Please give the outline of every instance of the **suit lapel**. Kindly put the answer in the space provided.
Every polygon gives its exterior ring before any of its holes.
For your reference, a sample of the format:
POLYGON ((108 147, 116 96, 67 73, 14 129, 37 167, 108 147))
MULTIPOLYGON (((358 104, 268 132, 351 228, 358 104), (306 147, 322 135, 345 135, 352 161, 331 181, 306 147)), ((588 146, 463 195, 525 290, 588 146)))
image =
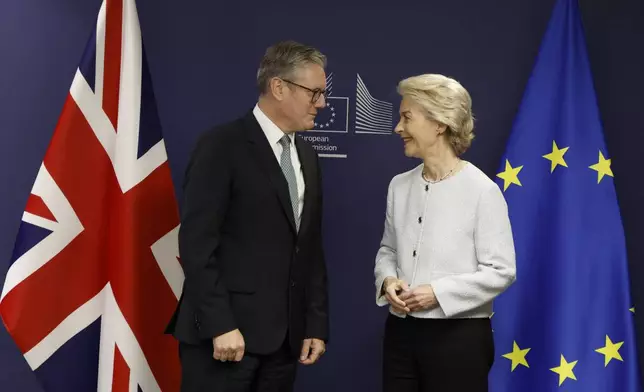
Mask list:
POLYGON ((302 148, 303 141, 298 137, 296 137, 295 142, 302 169, 305 185, 304 202, 300 224, 299 234, 305 233, 310 222, 314 202, 313 198, 317 193, 317 183, 315 174, 313 157, 308 154, 306 149, 302 148))
POLYGON ((270 181, 276 192, 283 210, 287 217, 293 232, 296 233, 296 229, 289 194, 287 182, 283 174, 280 166, 275 157, 274 153, 259 124, 251 112, 243 119, 246 126, 248 140, 254 153, 253 155, 262 171, 266 174, 270 181))

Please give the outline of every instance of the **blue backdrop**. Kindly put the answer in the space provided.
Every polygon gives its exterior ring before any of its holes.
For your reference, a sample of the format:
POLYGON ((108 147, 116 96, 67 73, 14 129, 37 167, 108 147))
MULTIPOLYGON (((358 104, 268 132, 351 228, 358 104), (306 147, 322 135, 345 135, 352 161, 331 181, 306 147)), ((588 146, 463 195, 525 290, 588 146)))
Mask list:
MULTIPOLYGON (((417 163, 404 158, 401 143, 396 135, 355 133, 355 117, 359 74, 361 90, 397 109, 396 82, 406 76, 428 72, 444 73, 461 81, 473 96, 477 137, 466 157, 493 177, 497 168, 553 5, 553 0, 497 0, 493 4, 469 0, 382 3, 366 7, 339 2, 301 3, 292 7, 257 0, 227 4, 196 0, 138 0, 141 25, 175 185, 181 183, 189 152, 198 134, 211 125, 234 118, 252 107, 256 96, 254 81, 257 64, 266 47, 277 40, 291 38, 315 45, 328 55, 333 81, 332 96, 348 98, 348 133, 315 133, 326 152, 346 154, 346 158, 324 158, 326 250, 330 276, 332 341, 324 358, 316 367, 301 369, 297 384, 304 391, 378 391, 380 383, 381 342, 385 310, 376 308, 373 299, 373 262, 382 231, 387 184, 393 175, 417 163)), ((0 4, 0 127, 3 137, 0 146, 0 217, 0 282, 4 275, 24 206, 100 6, 100 0, 3 0, 0 4)), ((640 116, 644 93, 644 2, 633 0, 581 0, 591 61, 625 227, 636 303, 644 303, 644 286, 636 284, 644 275, 644 247, 640 240, 644 234, 644 189, 638 181, 644 166, 639 157, 644 139, 644 117, 640 116)), ((41 391, 4 329, 0 331, 0 384, 3 391, 41 391)))

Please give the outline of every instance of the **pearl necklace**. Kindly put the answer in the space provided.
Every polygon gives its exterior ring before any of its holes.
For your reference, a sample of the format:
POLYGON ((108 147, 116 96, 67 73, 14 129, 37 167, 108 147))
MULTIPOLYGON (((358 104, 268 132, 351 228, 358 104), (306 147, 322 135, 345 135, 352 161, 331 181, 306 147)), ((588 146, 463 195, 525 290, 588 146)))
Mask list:
POLYGON ((426 175, 425 170, 422 171, 422 175, 423 179, 430 183, 430 184, 434 184, 440 182, 446 178, 456 169, 460 162, 460 159, 457 159, 457 162, 453 168, 439 179, 434 181, 431 180, 426 177, 426 175))

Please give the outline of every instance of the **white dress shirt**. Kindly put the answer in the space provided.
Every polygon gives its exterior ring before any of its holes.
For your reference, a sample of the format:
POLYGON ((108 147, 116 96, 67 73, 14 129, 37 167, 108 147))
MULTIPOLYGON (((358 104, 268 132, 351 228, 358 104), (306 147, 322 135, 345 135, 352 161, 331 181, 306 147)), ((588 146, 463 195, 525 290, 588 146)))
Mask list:
MULTIPOLYGON (((279 141, 285 134, 275 123, 262 112, 258 105, 254 106, 253 113, 264 133, 272 149, 279 165, 283 148, 279 141)), ((289 133, 288 135, 291 140, 290 149, 291 160, 296 177, 299 204, 298 207, 298 219, 300 221, 303 209, 305 186, 304 178, 299 158, 295 144, 295 133, 289 133)))
MULTIPOLYGON (((433 309, 413 312, 409 315, 420 318, 482 318, 491 316, 493 299, 503 292, 515 279, 516 271, 514 243, 505 199, 500 189, 487 175, 469 162, 462 169, 447 179, 431 184, 422 177, 422 164, 412 170, 395 176, 390 183, 388 191, 385 226, 380 248, 377 254, 375 268, 376 302, 380 307, 389 304, 380 291, 385 278, 391 276, 404 280, 412 289, 425 284, 431 285, 439 305, 433 309)), ((391 314, 404 317, 397 313, 390 307, 391 314)))

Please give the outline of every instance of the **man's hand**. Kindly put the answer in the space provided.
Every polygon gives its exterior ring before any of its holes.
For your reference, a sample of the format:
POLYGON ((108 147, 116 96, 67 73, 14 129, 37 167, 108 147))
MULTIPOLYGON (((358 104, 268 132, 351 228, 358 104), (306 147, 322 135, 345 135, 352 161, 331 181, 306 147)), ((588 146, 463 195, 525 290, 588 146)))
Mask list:
POLYGON ((309 338, 303 340, 301 355, 299 360, 301 364, 308 365, 314 364, 325 351, 325 342, 319 339, 313 338, 309 338))
POLYGON ((245 347, 244 339, 238 328, 234 330, 216 337, 212 339, 213 343, 213 359, 223 361, 221 362, 232 361, 239 362, 243 358, 245 347))
POLYGON ((404 291, 398 298, 405 303, 411 312, 412 311, 427 310, 435 307, 439 305, 434 293, 433 288, 429 285, 420 285, 412 290, 404 291))
POLYGON ((401 313, 408 313, 410 310, 409 305, 400 298, 399 294, 402 293, 408 292, 409 288, 406 282, 403 281, 394 277, 386 277, 383 283, 383 290, 385 294, 386 299, 392 306, 396 312, 401 313))

